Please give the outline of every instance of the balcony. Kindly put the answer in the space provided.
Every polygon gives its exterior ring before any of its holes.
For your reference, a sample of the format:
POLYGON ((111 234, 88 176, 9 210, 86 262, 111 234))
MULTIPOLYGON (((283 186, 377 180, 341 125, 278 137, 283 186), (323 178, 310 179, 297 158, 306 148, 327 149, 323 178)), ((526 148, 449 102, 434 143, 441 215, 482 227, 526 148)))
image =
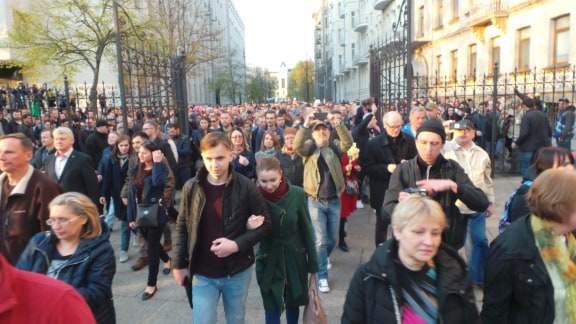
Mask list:
POLYGON ((369 60, 368 55, 359 55, 354 58, 354 65, 357 66, 362 66, 368 64, 369 60))
POLYGON ((354 25, 354 31, 357 32, 362 33, 366 32, 366 31, 368 27, 368 23, 366 18, 362 19, 358 19, 356 23, 354 25))
POLYGON ((492 0, 485 4, 481 4, 472 10, 469 18, 470 20, 470 25, 474 33, 480 40, 484 40, 484 31, 488 26, 492 25, 504 32, 506 31, 508 17, 509 17, 508 5, 506 0, 492 0))
POLYGON ((374 5, 374 9, 382 11, 387 9, 394 1, 395 0, 375 0, 374 5))

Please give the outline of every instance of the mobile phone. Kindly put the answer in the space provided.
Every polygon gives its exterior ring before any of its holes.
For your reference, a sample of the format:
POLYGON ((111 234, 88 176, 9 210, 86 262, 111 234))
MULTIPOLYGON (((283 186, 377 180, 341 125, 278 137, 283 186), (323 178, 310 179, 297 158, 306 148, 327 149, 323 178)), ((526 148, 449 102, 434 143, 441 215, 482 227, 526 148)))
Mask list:
POLYGON ((403 190, 403 192, 405 192, 411 194, 418 194, 425 195, 427 194, 427 190, 423 188, 414 187, 410 187, 403 190))
POLYGON ((327 113, 325 112, 315 112, 314 115, 314 119, 322 121, 326 120, 327 116, 327 113))

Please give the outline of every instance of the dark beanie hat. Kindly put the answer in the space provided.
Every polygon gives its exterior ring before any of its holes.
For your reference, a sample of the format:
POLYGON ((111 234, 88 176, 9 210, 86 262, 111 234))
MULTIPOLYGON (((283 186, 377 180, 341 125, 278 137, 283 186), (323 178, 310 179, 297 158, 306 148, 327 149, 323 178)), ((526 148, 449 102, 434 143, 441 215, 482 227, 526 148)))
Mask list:
POLYGON ((417 131, 416 139, 420 133, 423 132, 430 132, 438 134, 441 137, 443 144, 446 140, 446 135, 445 130, 440 120, 436 118, 433 118, 426 120, 422 125, 417 131))

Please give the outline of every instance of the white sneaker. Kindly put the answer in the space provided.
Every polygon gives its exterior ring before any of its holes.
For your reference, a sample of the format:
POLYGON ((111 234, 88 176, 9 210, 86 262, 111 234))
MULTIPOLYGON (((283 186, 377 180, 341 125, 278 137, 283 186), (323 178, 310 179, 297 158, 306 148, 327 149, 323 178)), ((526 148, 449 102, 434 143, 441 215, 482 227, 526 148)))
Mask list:
POLYGON ((318 282, 318 290, 323 293, 327 293, 330 292, 330 288, 327 279, 319 279, 318 282))
POLYGON ((127 262, 129 258, 127 251, 120 251, 119 256, 119 262, 122 263, 127 262))
POLYGON ((364 207, 364 206, 361 200, 357 200, 356 204, 356 208, 359 209, 363 209, 364 207))
POLYGON ((327 257, 327 270, 330 270, 332 268, 332 264, 329 257, 328 259, 327 257))

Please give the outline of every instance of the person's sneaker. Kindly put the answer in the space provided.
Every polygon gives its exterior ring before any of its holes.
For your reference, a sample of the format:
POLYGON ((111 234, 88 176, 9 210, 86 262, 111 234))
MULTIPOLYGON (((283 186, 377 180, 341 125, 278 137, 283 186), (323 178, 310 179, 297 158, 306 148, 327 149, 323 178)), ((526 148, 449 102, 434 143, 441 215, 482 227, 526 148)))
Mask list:
POLYGON ((332 267, 332 262, 331 264, 330 258, 327 258, 327 268, 329 271, 332 267))
POLYGON ((121 250, 119 254, 119 262, 122 263, 127 262, 129 258, 128 255, 127 251, 123 251, 121 250))
POLYGON ((359 209, 363 209, 364 207, 364 205, 361 200, 357 200, 356 204, 356 208, 359 209))
POLYGON ((146 257, 140 257, 132 267, 131 267, 133 271, 138 271, 142 269, 148 265, 148 258, 146 257))
POLYGON ((327 279, 319 279, 318 282, 318 290, 323 293, 327 293, 330 292, 330 288, 327 279))

